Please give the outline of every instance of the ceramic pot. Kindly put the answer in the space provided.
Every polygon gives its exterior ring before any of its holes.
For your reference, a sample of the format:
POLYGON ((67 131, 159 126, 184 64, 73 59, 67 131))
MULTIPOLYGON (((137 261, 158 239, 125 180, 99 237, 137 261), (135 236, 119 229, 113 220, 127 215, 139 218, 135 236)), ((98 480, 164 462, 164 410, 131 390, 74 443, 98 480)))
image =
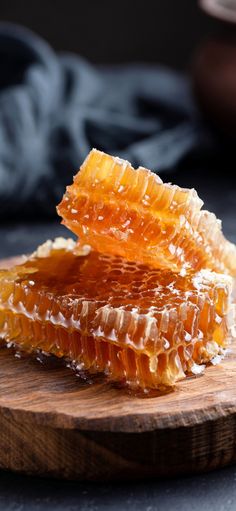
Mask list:
POLYGON ((236 138, 236 0, 201 0, 200 5, 209 15, 216 17, 220 20, 216 34, 208 40, 202 43, 196 54, 193 65, 193 81, 194 89, 198 102, 206 117, 220 129, 232 137, 236 138))

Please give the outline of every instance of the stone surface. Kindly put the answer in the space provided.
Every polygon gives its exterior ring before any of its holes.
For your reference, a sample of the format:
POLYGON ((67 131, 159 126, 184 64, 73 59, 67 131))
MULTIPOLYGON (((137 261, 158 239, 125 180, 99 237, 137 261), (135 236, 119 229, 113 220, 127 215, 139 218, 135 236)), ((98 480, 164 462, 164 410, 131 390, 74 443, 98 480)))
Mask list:
POLYGON ((232 467, 215 472, 198 476, 181 478, 171 480, 143 482, 122 484, 93 484, 40 479, 18 476, 12 474, 0 473, 0 511, 7 511, 107 511, 140 511, 197 511, 201 508, 201 511, 232 511, 236 505, 236 469, 232 467))

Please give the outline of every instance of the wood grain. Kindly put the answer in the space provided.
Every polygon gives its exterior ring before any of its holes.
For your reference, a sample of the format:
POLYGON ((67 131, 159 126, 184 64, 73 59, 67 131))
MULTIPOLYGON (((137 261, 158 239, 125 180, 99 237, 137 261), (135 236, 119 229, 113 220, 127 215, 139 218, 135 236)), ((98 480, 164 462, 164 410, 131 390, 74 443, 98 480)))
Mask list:
MULTIPOLYGON (((60 363, 41 364, 32 358, 16 358, 12 349, 0 348, 0 467, 22 472, 66 478, 89 479, 104 479, 156 477, 207 470, 222 466, 236 461, 236 346, 232 344, 230 353, 221 365, 208 368, 203 376, 186 380, 178 384, 174 392, 147 398, 131 395, 124 389, 119 389, 103 381, 94 381, 91 385, 82 381, 75 374, 60 363)), ((16 259, 2 263, 2 267, 14 263, 16 259)))

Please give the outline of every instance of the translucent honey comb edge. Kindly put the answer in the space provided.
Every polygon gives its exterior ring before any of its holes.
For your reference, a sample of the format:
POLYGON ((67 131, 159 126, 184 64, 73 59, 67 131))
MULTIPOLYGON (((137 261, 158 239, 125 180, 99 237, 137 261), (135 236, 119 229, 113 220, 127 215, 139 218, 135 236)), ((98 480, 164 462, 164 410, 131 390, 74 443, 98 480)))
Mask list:
POLYGON ((229 305, 232 281, 231 277, 205 270, 183 276, 168 270, 160 270, 125 260, 118 256, 110 256, 89 250, 88 246, 79 248, 71 241, 60 239, 54 242, 48 241, 19 266, 0 272, 0 334, 6 343, 12 343, 22 350, 30 352, 41 351, 67 359, 73 367, 92 372, 104 372, 110 380, 145 389, 172 386, 187 373, 198 374, 202 372, 206 363, 219 361, 227 344, 229 305))
POLYGON ((201 209, 203 204, 195 190, 182 188, 162 181, 157 175, 142 167, 135 170, 128 162, 93 149, 88 156, 75 177, 73 185, 69 186, 57 210, 65 225, 80 238, 82 244, 90 244, 95 251, 119 255, 131 261, 141 262, 150 266, 168 268, 178 272, 184 268, 191 268, 196 271, 206 268, 223 273, 236 274, 236 247, 224 237, 221 228, 221 223, 214 214, 201 209))

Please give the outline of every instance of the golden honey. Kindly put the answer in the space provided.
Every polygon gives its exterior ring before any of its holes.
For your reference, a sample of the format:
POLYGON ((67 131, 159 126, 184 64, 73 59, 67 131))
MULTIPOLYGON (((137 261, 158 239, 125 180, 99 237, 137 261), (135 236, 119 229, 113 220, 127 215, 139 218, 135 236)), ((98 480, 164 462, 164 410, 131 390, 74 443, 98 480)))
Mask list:
POLYGON ((111 255, 79 247, 71 241, 60 239, 53 242, 48 242, 22 264, 0 272, 0 335, 7 342, 12 342, 21 349, 30 352, 38 350, 65 358, 75 367, 93 372, 103 372, 113 381, 123 382, 131 386, 145 388, 155 388, 173 385, 187 373, 199 374, 203 369, 205 363, 216 360, 225 346, 227 334, 227 322, 231 285, 231 278, 208 270, 192 271, 178 273, 171 270, 151 268, 146 265, 125 259, 118 255, 111 255))
POLYGON ((179 271, 184 268, 197 271, 206 268, 223 273, 236 274, 236 247, 223 237, 220 221, 211 213, 201 209, 203 204, 194 190, 182 188, 163 182, 158 176, 141 167, 135 170, 128 162, 92 149, 73 182, 68 188, 58 208, 58 212, 66 226, 78 236, 82 244, 90 244, 97 252, 122 256, 128 260, 140 262, 153 267, 179 271))

